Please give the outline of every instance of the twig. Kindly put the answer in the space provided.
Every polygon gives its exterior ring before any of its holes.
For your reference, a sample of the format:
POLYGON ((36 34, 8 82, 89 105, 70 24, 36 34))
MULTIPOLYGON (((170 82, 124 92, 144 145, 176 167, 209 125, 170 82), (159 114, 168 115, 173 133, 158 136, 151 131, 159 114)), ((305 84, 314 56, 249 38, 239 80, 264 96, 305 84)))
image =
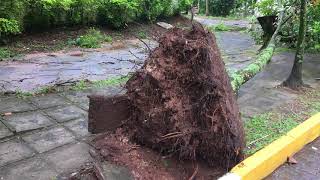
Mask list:
POLYGON ((267 134, 269 135, 264 136, 253 141, 248 144, 248 146, 249 146, 267 137, 271 135, 272 134, 267 134))
POLYGON ((174 133, 169 133, 160 137, 164 138, 172 135, 181 134, 181 132, 172 132, 174 133))
POLYGON ((137 56, 130 50, 129 49, 130 54, 132 54, 135 58, 143 61, 143 59, 142 59, 137 56))
POLYGON ((147 43, 140 38, 139 37, 135 37, 140 41, 146 46, 149 51, 150 54, 152 50, 151 49, 147 43))
POLYGON ((190 178, 189 179, 189 180, 193 180, 194 179, 198 172, 199 168, 198 163, 194 172, 190 178))

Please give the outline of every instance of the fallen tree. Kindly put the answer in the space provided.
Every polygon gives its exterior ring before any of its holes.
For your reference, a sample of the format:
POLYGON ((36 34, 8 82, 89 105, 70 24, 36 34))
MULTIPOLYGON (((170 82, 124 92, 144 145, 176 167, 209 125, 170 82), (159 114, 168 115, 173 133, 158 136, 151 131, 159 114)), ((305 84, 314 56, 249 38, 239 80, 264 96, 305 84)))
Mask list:
POLYGON ((196 23, 190 31, 176 28, 164 35, 159 42, 159 47, 154 50, 146 61, 143 67, 130 78, 126 85, 128 97, 132 104, 132 114, 130 120, 124 125, 134 141, 166 154, 174 154, 181 159, 196 160, 200 159, 212 166, 222 166, 228 168, 232 167, 242 160, 243 156, 242 151, 244 147, 244 133, 239 112, 234 94, 213 34, 206 31, 200 24, 196 23))
POLYGON ((278 25, 277 28, 271 38, 268 45, 267 44, 266 48, 261 50, 256 59, 253 63, 249 64, 246 68, 233 72, 230 73, 229 76, 231 80, 231 84, 234 91, 237 92, 240 88, 241 84, 242 85, 254 76, 263 69, 266 64, 270 61, 273 55, 276 45, 276 38, 283 24, 284 11, 281 11, 279 17, 278 25))

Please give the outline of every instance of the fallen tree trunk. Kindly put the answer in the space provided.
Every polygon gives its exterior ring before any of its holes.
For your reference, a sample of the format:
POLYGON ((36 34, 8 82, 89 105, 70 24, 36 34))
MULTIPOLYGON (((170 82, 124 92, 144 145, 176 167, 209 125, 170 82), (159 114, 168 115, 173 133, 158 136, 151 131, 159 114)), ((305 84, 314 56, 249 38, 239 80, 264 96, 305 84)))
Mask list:
POLYGON ((284 15, 284 11, 281 11, 280 14, 277 28, 271 38, 266 48, 261 51, 258 55, 256 60, 245 68, 229 74, 229 76, 231 79, 231 84, 234 91, 237 92, 240 88, 240 86, 246 82, 254 76, 263 69, 266 64, 270 61, 273 55, 276 45, 276 38, 279 32, 282 25, 284 15))

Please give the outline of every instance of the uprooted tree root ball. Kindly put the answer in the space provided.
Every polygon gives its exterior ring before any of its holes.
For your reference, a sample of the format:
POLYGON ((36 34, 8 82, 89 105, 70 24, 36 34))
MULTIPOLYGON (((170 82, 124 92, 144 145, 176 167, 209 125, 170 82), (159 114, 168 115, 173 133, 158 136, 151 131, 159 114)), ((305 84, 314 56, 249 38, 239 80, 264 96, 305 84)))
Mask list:
POLYGON ((239 110, 219 51, 213 34, 207 31, 199 24, 194 24, 191 30, 184 30, 176 28, 171 30, 162 37, 159 41, 159 46, 152 52, 142 68, 133 75, 126 85, 127 93, 132 105, 132 114, 131 118, 123 127, 135 142, 146 146, 165 154, 171 154, 176 155, 179 159, 192 160, 202 160, 206 162, 211 166, 219 166, 230 168, 243 159, 244 136, 244 132, 240 117, 239 110))

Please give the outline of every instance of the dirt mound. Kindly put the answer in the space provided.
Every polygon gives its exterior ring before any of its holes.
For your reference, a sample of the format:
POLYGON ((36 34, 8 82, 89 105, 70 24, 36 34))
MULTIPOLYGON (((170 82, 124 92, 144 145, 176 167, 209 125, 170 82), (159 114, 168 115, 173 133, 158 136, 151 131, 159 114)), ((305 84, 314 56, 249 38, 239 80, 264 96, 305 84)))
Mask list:
POLYGON ((244 146, 244 133, 236 101, 213 34, 208 32, 199 24, 195 24, 191 30, 183 30, 176 28, 165 34, 159 41, 159 47, 154 50, 146 61, 142 69, 136 72, 126 84, 127 94, 133 106, 131 119, 124 126, 134 141, 158 151, 164 154, 172 154, 177 156, 181 159, 190 160, 203 160, 211 166, 220 166, 230 168, 240 161, 243 157, 242 150, 244 146))
POLYGON ((146 147, 138 145, 135 143, 130 141, 126 133, 120 128, 115 132, 106 134, 95 139, 94 144, 98 151, 100 156, 104 158, 103 159, 118 165, 127 167, 130 171, 133 179, 138 180, 167 180, 190 179, 195 176, 200 179, 215 179, 222 176, 225 170, 220 168, 208 168, 205 163, 199 162, 195 163, 191 161, 186 161, 182 162, 170 156, 163 156, 157 152, 153 151, 146 147))

